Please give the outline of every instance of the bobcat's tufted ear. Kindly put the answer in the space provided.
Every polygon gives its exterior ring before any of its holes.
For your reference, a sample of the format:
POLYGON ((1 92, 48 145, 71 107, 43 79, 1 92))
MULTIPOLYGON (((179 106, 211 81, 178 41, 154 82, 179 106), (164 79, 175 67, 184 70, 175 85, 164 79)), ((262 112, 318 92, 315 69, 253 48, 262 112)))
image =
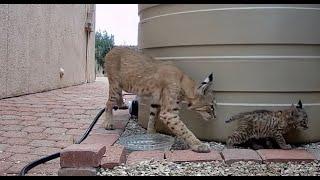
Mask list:
POLYGON ((210 75, 206 77, 204 81, 202 82, 201 83, 198 88, 197 90, 198 94, 203 95, 207 95, 208 93, 212 93, 213 91, 214 74, 212 72, 210 75))

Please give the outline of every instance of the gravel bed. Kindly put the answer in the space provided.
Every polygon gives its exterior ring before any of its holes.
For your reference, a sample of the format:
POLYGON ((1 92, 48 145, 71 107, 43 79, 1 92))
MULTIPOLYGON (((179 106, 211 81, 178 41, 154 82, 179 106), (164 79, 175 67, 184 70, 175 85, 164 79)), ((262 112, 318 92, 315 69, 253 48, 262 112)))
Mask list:
POLYGON ((253 162, 238 162, 228 165, 222 162, 194 162, 176 163, 164 161, 154 161, 145 161, 138 164, 133 165, 129 166, 118 166, 113 169, 99 169, 98 174, 100 176, 320 176, 320 163, 316 161, 309 163, 274 163, 260 164, 253 162))

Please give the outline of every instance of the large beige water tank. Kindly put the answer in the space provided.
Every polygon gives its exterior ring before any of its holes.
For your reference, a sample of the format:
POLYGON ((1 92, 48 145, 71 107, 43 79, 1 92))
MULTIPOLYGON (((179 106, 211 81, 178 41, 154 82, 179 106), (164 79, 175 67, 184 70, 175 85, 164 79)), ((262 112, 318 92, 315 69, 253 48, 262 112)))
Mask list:
MULTIPOLYGON (((284 109, 301 99, 304 104, 309 116, 309 124, 310 128, 306 131, 298 131, 288 137, 290 142, 308 142, 320 140, 320 22, 320 4, 304 4, 300 5, 282 4, 269 5, 263 4, 167 4, 149 4, 147 5, 139 5, 139 12, 140 18, 138 44, 140 49, 160 60, 168 60, 173 62, 195 80, 199 82, 210 72, 214 72, 216 80, 217 119, 206 122, 196 114, 185 110, 181 112, 182 119, 193 132, 201 139, 225 141, 227 136, 231 134, 235 127, 236 122, 227 125, 224 121, 230 116, 240 112, 258 109, 284 109)), ((145 127, 147 119, 146 115, 140 117, 140 121, 145 127)))

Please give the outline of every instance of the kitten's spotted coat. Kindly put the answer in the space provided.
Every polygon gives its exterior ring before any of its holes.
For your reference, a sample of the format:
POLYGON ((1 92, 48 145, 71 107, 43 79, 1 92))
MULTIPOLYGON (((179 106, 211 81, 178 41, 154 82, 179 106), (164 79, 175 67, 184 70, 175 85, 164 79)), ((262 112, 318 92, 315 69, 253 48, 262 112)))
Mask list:
POLYGON ((302 105, 300 100, 297 106, 292 105, 291 108, 284 110, 276 111, 258 110, 250 112, 245 112, 234 116, 226 122, 228 123, 237 120, 239 123, 239 125, 232 135, 228 137, 227 144, 228 147, 231 147, 236 144, 240 144, 245 142, 250 139, 268 138, 273 138, 278 144, 282 149, 291 149, 291 145, 287 144, 283 136, 285 134, 292 129, 308 129, 308 117, 306 112, 302 105))

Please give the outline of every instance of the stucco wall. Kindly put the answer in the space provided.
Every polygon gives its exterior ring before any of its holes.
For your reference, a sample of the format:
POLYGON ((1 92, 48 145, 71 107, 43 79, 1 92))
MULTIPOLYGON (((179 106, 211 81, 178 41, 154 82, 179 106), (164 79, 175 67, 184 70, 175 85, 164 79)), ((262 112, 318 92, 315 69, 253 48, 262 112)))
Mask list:
POLYGON ((3 98, 49 90, 88 82, 94 81, 95 77, 94 48, 94 33, 89 34, 88 49, 88 54, 86 60, 86 44, 87 34, 85 30, 85 26, 87 18, 87 11, 95 12, 95 5, 80 4, 78 5, 68 4, 2 4, 0 6, 0 99, 3 98), (64 76, 60 79, 60 68, 63 68, 65 72, 64 76), (86 68, 87 70, 87 78, 86 75, 86 68))

